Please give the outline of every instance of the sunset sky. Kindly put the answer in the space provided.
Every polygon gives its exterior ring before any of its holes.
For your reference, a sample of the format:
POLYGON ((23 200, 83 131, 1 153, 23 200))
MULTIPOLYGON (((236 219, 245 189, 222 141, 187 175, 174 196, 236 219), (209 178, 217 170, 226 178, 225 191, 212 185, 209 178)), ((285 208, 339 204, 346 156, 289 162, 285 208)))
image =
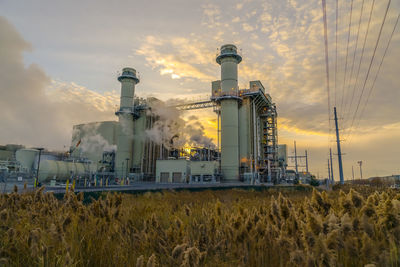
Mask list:
MULTIPOLYGON (((250 80, 261 80, 277 105, 279 118, 279 142, 288 144, 288 153, 292 153, 294 139, 301 154, 307 149, 310 156, 310 171, 321 177, 327 177, 327 160, 330 145, 336 155, 336 146, 328 124, 326 79, 322 11, 320 0, 292 0, 194 1, 190 0, 154 1, 149 0, 121 1, 28 1, 0 0, 0 144, 14 143, 60 149, 70 145, 72 125, 91 121, 116 120, 114 112, 119 102, 120 84, 117 80, 118 72, 125 66, 134 67, 140 74, 141 81, 136 88, 136 95, 144 97, 153 96, 163 100, 182 99, 189 102, 208 98, 211 88, 211 81, 219 79, 220 67, 215 61, 216 49, 226 43, 233 43, 241 49, 243 60, 239 67, 239 87, 246 88, 250 80)), ((359 178, 357 161, 363 160, 363 176, 400 174, 400 24, 395 32, 370 99, 361 119, 357 119, 350 137, 348 128, 358 101, 388 1, 376 1, 360 70, 360 76, 352 105, 350 101, 361 49, 366 31, 372 0, 354 0, 349 48, 347 49, 350 1, 339 0, 337 87, 335 91, 335 1, 327 1, 331 97, 331 102, 339 107, 339 124, 344 125, 343 145, 345 178, 350 180, 352 164, 359 178), (348 59, 347 76, 344 99, 342 92, 345 71, 346 51, 348 59), (362 2, 364 3, 358 42, 356 36, 362 2), (355 56, 354 75, 349 78, 356 42, 358 46, 355 56)), ((391 3, 371 71, 360 106, 361 112, 400 10, 400 2, 396 0, 391 3)), ((216 117, 211 110, 200 110, 184 116, 196 114, 209 136, 215 137, 216 117)), ((335 155, 335 179, 338 180, 337 163, 335 155)))

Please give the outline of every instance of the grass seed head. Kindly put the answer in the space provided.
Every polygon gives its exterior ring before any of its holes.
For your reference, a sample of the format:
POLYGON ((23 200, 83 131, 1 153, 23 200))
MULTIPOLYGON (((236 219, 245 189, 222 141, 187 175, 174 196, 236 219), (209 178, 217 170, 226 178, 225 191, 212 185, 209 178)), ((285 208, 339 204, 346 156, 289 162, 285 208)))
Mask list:
POLYGON ((145 266, 150 267, 157 267, 158 265, 155 254, 153 253, 148 260, 147 265, 145 266))
POLYGON ((142 255, 138 257, 136 261, 136 267, 144 267, 144 256, 142 255))

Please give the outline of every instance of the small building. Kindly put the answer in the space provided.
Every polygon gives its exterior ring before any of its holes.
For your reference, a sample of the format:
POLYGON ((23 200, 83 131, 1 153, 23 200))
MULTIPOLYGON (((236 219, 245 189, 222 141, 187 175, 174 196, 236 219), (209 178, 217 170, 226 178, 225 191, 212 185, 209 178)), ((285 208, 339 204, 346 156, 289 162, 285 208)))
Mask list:
POLYGON ((190 174, 190 170, 189 161, 185 159, 176 159, 172 160, 156 160, 156 183, 186 183, 188 180, 190 174))
POLYGON ((190 182, 215 182, 216 180, 216 176, 218 172, 218 162, 216 161, 191 161, 190 164, 190 182))

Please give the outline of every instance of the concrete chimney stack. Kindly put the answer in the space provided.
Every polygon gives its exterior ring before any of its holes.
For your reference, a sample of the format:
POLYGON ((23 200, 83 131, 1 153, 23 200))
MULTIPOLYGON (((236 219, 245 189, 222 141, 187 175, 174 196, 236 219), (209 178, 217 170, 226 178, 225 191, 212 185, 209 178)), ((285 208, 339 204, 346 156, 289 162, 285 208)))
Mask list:
POLYGON ((119 123, 117 139, 117 149, 115 161, 115 169, 117 177, 121 178, 126 177, 129 172, 132 161, 133 136, 134 118, 134 99, 135 85, 139 83, 139 79, 136 74, 136 70, 132 68, 123 68, 122 73, 118 78, 121 83, 121 88, 120 109, 116 113, 119 119, 119 123))
POLYGON ((221 65, 221 94, 218 98, 221 106, 221 172, 225 181, 239 181, 239 134, 238 129, 239 125, 238 116, 238 107, 240 99, 238 95, 238 64, 242 61, 242 57, 237 52, 237 46, 230 44, 226 44, 221 47, 220 52, 216 59, 216 62, 221 65))

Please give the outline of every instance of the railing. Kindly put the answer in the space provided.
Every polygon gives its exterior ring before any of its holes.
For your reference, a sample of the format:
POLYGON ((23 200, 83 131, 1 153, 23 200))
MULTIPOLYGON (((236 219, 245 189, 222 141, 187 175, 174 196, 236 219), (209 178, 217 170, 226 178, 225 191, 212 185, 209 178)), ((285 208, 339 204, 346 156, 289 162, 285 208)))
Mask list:
POLYGON ((140 117, 139 116, 139 113, 136 109, 135 111, 135 107, 123 107, 125 108, 121 108, 117 110, 116 109, 115 115, 117 115, 117 116, 121 114, 131 114, 136 118, 140 117))
POLYGON ((118 71, 117 74, 117 79, 122 75, 128 76, 139 80, 140 82, 141 78, 139 71, 138 73, 137 71, 135 75, 125 74, 123 73, 125 72, 118 71))
POLYGON ((199 102, 182 104, 174 106, 176 108, 180 110, 190 110, 206 108, 210 108, 215 106, 216 105, 213 101, 209 100, 205 101, 203 101, 199 102))
POLYGON ((238 91, 236 90, 230 90, 232 91, 224 92, 220 91, 213 93, 213 94, 211 98, 217 98, 227 96, 233 96, 238 97, 240 96, 238 91))
POLYGON ((236 54, 242 57, 242 50, 240 49, 235 50, 237 51, 231 50, 229 50, 225 49, 221 51, 218 47, 217 51, 216 56, 217 58, 220 54, 221 55, 236 54))

